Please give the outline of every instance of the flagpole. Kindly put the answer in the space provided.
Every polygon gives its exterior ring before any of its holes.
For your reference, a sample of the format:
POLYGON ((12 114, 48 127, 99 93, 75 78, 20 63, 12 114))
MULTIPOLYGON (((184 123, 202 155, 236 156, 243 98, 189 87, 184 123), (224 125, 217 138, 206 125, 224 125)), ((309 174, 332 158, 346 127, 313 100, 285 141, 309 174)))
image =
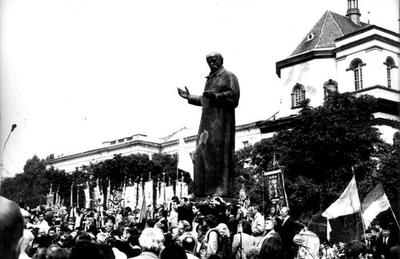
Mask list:
MULTIPOLYGON (((366 228, 365 223, 363 217, 362 205, 361 200, 360 200, 358 195, 357 195, 359 200, 360 206, 360 213, 359 211, 360 215, 362 224, 364 240, 365 244, 368 245, 367 242, 366 237, 365 239, 366 232, 366 228)), ((354 166, 351 167, 351 168, 354 179, 355 179, 354 166)), ((355 180, 356 189, 357 187, 357 191, 358 193, 357 183, 355 180)))
POLYGON ((395 214, 391 206, 389 206, 394 218, 398 228, 400 231, 400 226, 395 214))

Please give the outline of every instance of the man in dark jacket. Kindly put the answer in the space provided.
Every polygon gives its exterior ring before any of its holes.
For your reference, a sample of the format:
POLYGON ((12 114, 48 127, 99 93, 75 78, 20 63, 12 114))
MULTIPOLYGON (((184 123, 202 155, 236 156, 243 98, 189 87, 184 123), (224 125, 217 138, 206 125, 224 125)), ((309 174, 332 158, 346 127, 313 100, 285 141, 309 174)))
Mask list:
POLYGON ((292 259, 295 257, 297 250, 297 246, 293 241, 294 236, 304 227, 297 223, 292 219, 290 215, 290 211, 288 207, 282 207, 280 214, 281 222, 279 227, 278 228, 278 232, 281 237, 283 245, 284 258, 287 259, 292 259))

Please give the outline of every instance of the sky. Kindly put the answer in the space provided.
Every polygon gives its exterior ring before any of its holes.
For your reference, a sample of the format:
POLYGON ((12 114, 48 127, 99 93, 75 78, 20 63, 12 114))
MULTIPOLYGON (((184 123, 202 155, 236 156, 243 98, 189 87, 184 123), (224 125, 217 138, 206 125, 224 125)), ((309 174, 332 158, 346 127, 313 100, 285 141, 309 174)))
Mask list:
MULTIPOLYGON (((103 142, 142 133, 157 138, 164 137, 183 127, 189 128, 188 134, 196 134, 201 114, 201 108, 190 105, 178 96, 176 88, 187 86, 192 94, 201 94, 209 69, 205 61, 206 54, 217 50, 224 56, 224 66, 238 77, 241 93, 239 106, 236 110, 236 125, 267 119, 279 110, 281 83, 275 72, 275 63, 289 56, 326 10, 345 15, 347 7, 347 0, 284 0, 276 1, 254 0, 38 0, 0 0, 0 147, 5 150, 1 155, 0 166, 4 176, 11 176, 22 171, 27 159, 35 155, 45 159, 49 154, 59 155, 80 152, 101 146, 103 142), (10 134, 11 124, 17 124, 17 128, 10 134)), ((399 0, 359 0, 361 20, 398 32, 399 0)))

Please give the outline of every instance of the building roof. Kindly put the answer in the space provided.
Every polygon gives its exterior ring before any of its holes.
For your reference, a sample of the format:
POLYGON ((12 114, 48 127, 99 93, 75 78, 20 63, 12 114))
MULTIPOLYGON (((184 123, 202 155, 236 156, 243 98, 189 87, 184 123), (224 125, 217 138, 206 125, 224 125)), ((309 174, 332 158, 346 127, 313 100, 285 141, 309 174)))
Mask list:
POLYGON ((335 39, 342 37, 346 35, 354 32, 368 25, 362 22, 360 25, 355 24, 347 17, 330 11, 326 11, 323 15, 308 34, 304 38, 291 55, 292 56, 311 50, 331 48, 335 48, 335 39))

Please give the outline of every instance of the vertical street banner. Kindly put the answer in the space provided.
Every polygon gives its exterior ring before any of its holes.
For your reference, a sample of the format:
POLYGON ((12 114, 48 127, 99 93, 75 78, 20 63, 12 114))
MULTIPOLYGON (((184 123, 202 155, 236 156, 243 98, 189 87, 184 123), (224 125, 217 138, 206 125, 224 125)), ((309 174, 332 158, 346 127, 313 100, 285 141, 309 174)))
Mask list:
POLYGON ((185 182, 181 182, 181 189, 182 193, 181 198, 184 197, 188 197, 188 186, 185 182))
POLYGON ((164 204, 166 201, 166 184, 163 180, 160 184, 160 193, 159 204, 164 204))
POLYGON ((138 184, 138 188, 136 189, 138 189, 137 196, 138 194, 137 201, 137 207, 141 208, 139 207, 142 206, 143 200, 143 184, 141 180, 138 184))
POLYGON ((174 195, 173 185, 169 185, 171 186, 166 186, 165 190, 166 196, 166 202, 169 204, 172 200, 172 198, 174 195))
POLYGON ((161 203, 159 203, 160 199, 160 181, 157 181, 156 184, 156 196, 155 194, 156 199, 155 204, 157 205, 161 203))
POLYGON ((89 184, 90 183, 86 182, 86 186, 84 190, 85 200, 85 207, 86 209, 90 208, 90 199, 91 201, 90 194, 90 189, 89 184))
POLYGON ((136 190, 134 186, 127 186, 125 190, 125 195, 124 199, 125 203, 125 207, 128 207, 132 209, 132 210, 135 209, 136 203, 135 205, 136 197, 136 193, 135 195, 136 190))
POLYGON ((149 207, 149 205, 152 209, 153 203, 153 181, 151 180, 146 182, 145 181, 144 188, 144 192, 146 203, 146 207, 149 207))
POLYGON ((176 181, 175 191, 176 195, 179 199, 181 199, 182 193, 182 182, 178 181, 176 181))

